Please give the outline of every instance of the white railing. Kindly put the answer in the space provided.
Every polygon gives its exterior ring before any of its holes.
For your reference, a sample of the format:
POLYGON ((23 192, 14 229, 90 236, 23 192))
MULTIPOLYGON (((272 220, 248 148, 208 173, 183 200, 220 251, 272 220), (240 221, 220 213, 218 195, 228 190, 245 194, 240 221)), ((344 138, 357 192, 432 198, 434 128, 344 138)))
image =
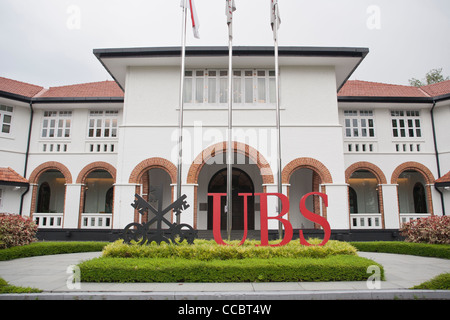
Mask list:
POLYGON ((61 228, 63 227, 63 213, 34 213, 33 216, 33 220, 40 229, 61 228))
POLYGON ((112 214, 94 213, 84 213, 82 214, 81 225, 81 229, 111 229, 112 227, 112 214))
POLYGON ((430 217, 432 215, 428 213, 417 214, 419 213, 400 213, 400 221, 401 225, 408 222, 419 219, 424 218, 430 217))
POLYGON ((369 213, 371 214, 363 213, 359 213, 357 214, 351 214, 350 217, 351 229, 382 229, 382 218, 381 214, 377 213, 369 213))

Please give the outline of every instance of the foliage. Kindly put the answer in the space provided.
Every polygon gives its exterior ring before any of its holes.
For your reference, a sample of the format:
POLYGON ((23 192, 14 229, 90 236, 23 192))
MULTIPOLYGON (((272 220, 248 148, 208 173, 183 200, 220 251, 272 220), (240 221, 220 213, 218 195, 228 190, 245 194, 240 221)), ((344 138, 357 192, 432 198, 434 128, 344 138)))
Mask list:
POLYGON ((414 220, 406 223, 401 226, 400 230, 401 234, 406 237, 406 241, 411 242, 419 243, 442 244, 450 244, 450 216, 431 216, 431 217, 414 220))
POLYGON ((414 86, 419 87, 437 83, 445 81, 450 80, 450 77, 444 77, 442 74, 442 68, 437 68, 439 69, 433 69, 429 71, 426 75, 425 80, 422 81, 415 78, 408 79, 411 86, 414 86))
POLYGON ((412 288, 413 289, 434 290, 450 290, 450 273, 445 273, 440 275, 439 275, 432 279, 419 285, 412 288))
POLYGON ((15 293, 38 293, 42 292, 41 290, 27 287, 19 287, 13 286, 11 285, 2 278, 0 278, 0 294, 15 293))
MULTIPOLYGON (((163 282, 167 283, 184 282, 287 282, 310 281, 363 281, 368 279, 367 268, 372 265, 378 265, 371 260, 351 255, 340 255, 338 256, 330 256, 321 259, 313 258, 282 258, 260 259, 256 258, 242 259, 216 260, 205 261, 196 259, 192 260, 179 258, 156 258, 152 259, 136 258, 98 258, 83 262, 79 265, 81 272, 81 282, 163 282)), ((384 277, 383 269, 379 266, 382 271, 384 277)))
MULTIPOLYGON (((256 241, 246 241, 243 246, 238 246, 239 241, 232 241, 229 246, 225 246, 219 245, 212 240, 196 240, 194 245, 183 243, 179 246, 164 243, 160 245, 153 244, 141 246, 134 244, 125 244, 121 239, 103 248, 103 257, 140 258, 179 258, 192 259, 206 261, 216 259, 222 260, 235 259, 246 259, 257 258, 268 259, 280 257, 287 258, 301 258, 305 257, 316 258, 321 258, 333 255, 356 255, 356 249, 346 242, 330 241, 324 246, 303 246, 296 242, 292 242, 285 246, 277 247, 266 247, 256 246, 260 243, 256 241)), ((308 240, 313 244, 318 244, 322 241, 318 239, 308 240)))
POLYGON ((0 250, 0 261, 10 260, 20 258, 38 256, 58 254, 74 253, 83 252, 99 252, 109 243, 105 242, 35 242, 28 245, 0 250))
POLYGON ((35 236, 38 228, 36 224, 30 218, 26 218, 16 215, 2 214, 0 217, 0 249, 8 248, 17 246, 21 246, 29 244, 36 240, 35 236))
POLYGON ((450 259, 450 245, 440 244, 411 243, 405 242, 385 242, 379 241, 381 242, 351 242, 352 245, 357 248, 357 250, 365 252, 378 252, 400 254, 417 255, 415 256, 432 257, 450 259))

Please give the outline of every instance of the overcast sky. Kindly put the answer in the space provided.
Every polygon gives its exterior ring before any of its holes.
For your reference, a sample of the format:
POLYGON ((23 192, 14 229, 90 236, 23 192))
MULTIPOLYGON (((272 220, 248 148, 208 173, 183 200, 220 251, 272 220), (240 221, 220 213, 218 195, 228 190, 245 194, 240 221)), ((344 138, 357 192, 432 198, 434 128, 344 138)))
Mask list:
MULTIPOLYGON (((181 42, 181 15, 180 0, 0 0, 0 76, 48 87, 112 79, 92 53, 93 48, 179 46, 181 42)), ((450 0, 279 0, 282 22, 279 33, 281 46, 311 46, 366 47, 370 49, 370 53, 352 77, 354 79, 406 85, 411 77, 423 79, 426 72, 434 68, 442 68, 445 75, 450 77, 450 0)), ((273 46, 272 34, 270 27, 269 0, 236 0, 237 10, 234 16, 234 45, 247 46, 273 46)), ((200 23, 200 40, 195 39, 188 29, 187 46, 227 46, 227 32, 224 0, 195 0, 200 23)))

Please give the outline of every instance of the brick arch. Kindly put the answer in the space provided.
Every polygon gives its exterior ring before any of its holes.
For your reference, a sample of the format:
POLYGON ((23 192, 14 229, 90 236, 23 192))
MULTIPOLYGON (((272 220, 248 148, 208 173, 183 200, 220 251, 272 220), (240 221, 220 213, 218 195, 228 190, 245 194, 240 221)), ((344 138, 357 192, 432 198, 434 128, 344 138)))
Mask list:
POLYGON ((37 184, 40 177, 43 172, 50 170, 57 170, 61 172, 64 176, 66 184, 71 184, 72 182, 72 176, 68 168, 64 165, 58 162, 51 161, 42 164, 36 168, 34 169, 29 178, 30 183, 33 184, 37 184))
MULTIPOLYGON (((30 212, 31 217, 35 213, 37 205, 38 183, 40 176, 45 172, 49 170, 56 170, 62 173, 65 179, 65 184, 72 184, 72 176, 68 168, 64 165, 58 162, 50 161, 51 162, 46 162, 40 165, 34 169, 29 178, 29 182, 33 185, 32 188, 32 196, 30 212)), ((65 206, 64 208, 64 217, 65 215, 65 206)), ((65 205, 65 198, 64 200, 64 207, 65 205)))
MULTIPOLYGON (((378 194, 378 203, 379 209, 381 216, 382 229, 385 229, 385 215, 384 211, 383 190, 383 184, 387 184, 386 178, 382 170, 377 166, 369 162, 362 161, 353 164, 346 169, 345 174, 345 180, 347 184, 353 173, 359 170, 366 170, 372 173, 376 177, 378 184, 377 192, 378 194)), ((350 206, 350 196, 348 193, 349 209, 349 224, 351 227, 350 206)), ((350 187, 349 185, 348 192, 349 192, 350 187)))
POLYGON ((163 158, 155 157, 144 160, 135 167, 131 174, 129 179, 129 183, 138 184, 140 183, 142 177, 145 172, 151 169, 157 168, 161 169, 165 171, 169 174, 172 183, 177 183, 177 169, 175 165, 170 161, 163 158))
POLYGON ((353 173, 359 170, 366 170, 370 172, 375 175, 379 184, 387 184, 387 181, 385 176, 382 170, 377 166, 369 162, 366 162, 363 161, 352 164, 350 167, 348 167, 345 173, 345 180, 347 183, 353 173))
MULTIPOLYGON (((148 200, 148 175, 144 175, 148 170, 155 169, 163 169, 170 177, 172 185, 173 184, 177 183, 177 167, 173 163, 166 159, 157 157, 155 157, 144 160, 137 165, 132 172, 129 179, 129 183, 136 184, 135 193, 139 195, 142 191, 141 197, 142 195, 145 200, 148 200), (142 184, 142 190, 139 185, 142 184)), ((139 214, 137 210, 135 210, 134 217, 134 222, 139 222, 139 214)), ((148 217, 145 215, 143 218, 143 222, 147 221, 148 217)), ((174 189, 172 186, 172 201, 174 194, 174 189)), ((173 211, 172 213, 172 222, 173 220, 173 211)))
MULTIPOLYGON (((79 211, 78 224, 78 228, 81 228, 85 197, 86 186, 84 184, 89 174, 94 171, 99 170, 104 170, 108 172, 111 176, 115 184, 116 178, 116 170, 111 164, 101 161, 97 161, 99 162, 94 162, 87 165, 81 170, 76 180, 78 184, 82 184, 81 189, 80 198, 79 211)), ((114 219, 114 201, 113 199, 112 215, 113 213, 112 219, 114 219)), ((110 225, 113 225, 112 221, 110 225)))
POLYGON ((401 174, 402 173, 407 170, 412 170, 417 171, 422 174, 427 184, 433 184, 435 180, 435 179, 431 171, 424 165, 420 163, 416 162, 405 162, 397 167, 394 171, 391 178, 391 183, 393 184, 397 184, 398 179, 401 174))
POLYGON ((317 160, 312 158, 308 158, 298 158, 293 160, 285 166, 282 172, 282 184, 289 184, 290 178, 295 171, 302 168, 306 168, 310 169, 318 174, 320 178, 321 183, 332 183, 333 181, 332 177, 327 167, 317 160))
MULTIPOLYGON (((425 180, 426 184, 425 188, 427 196, 428 208, 431 215, 434 215, 433 203, 432 198, 431 185, 436 181, 431 171, 424 165, 420 163, 416 162, 405 162, 397 167, 394 171, 391 178, 391 184, 398 184, 398 181, 400 174, 407 170, 413 170, 421 173, 425 180)), ((398 199, 399 213, 400 211, 400 199, 398 199)), ((400 196, 397 194, 398 198, 400 196)))
MULTIPOLYGON (((263 155, 256 149, 244 143, 234 141, 232 146, 233 152, 244 155, 252 160, 257 165, 260 170, 263 182, 263 184, 267 184, 274 183, 274 177, 270 165, 263 155)), ((196 158, 191 165, 188 173, 187 180, 187 184, 197 184, 200 172, 207 161, 218 154, 222 154, 227 152, 227 142, 220 142, 209 147, 202 151, 196 158)))
POLYGON ((85 180, 90 173, 97 170, 104 170, 108 172, 110 174, 114 181, 116 181, 116 170, 111 164, 104 162, 98 161, 100 162, 96 162, 89 164, 82 169, 79 174, 76 181, 78 183, 84 183, 85 180))

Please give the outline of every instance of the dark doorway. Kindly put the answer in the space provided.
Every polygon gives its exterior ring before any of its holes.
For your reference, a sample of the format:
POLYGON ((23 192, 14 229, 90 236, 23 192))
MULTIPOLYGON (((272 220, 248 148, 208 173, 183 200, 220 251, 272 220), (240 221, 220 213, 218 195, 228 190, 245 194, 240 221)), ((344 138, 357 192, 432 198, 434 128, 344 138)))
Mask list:
POLYGON ((43 182, 39 188, 38 197, 37 209, 37 213, 49 213, 50 211, 50 204, 51 190, 49 185, 47 182, 43 182))
MULTIPOLYGON (((232 176, 232 209, 233 213, 232 220, 232 230, 244 230, 244 197, 237 196, 240 193, 249 193, 254 194, 254 185, 249 175, 242 170, 233 167, 232 176)), ((227 193, 227 169, 222 169, 211 178, 208 188, 208 193, 227 193)), ((248 198, 248 230, 254 230, 254 195, 248 198)), ((226 230, 227 222, 227 215, 225 211, 226 197, 222 197, 221 210, 221 230, 226 230)), ((208 197, 208 230, 213 230, 213 204, 212 197, 208 197)))
POLYGON ((413 192, 414 203, 415 213, 427 213, 427 206, 426 202, 425 189, 422 183, 418 182, 414 185, 413 192))

